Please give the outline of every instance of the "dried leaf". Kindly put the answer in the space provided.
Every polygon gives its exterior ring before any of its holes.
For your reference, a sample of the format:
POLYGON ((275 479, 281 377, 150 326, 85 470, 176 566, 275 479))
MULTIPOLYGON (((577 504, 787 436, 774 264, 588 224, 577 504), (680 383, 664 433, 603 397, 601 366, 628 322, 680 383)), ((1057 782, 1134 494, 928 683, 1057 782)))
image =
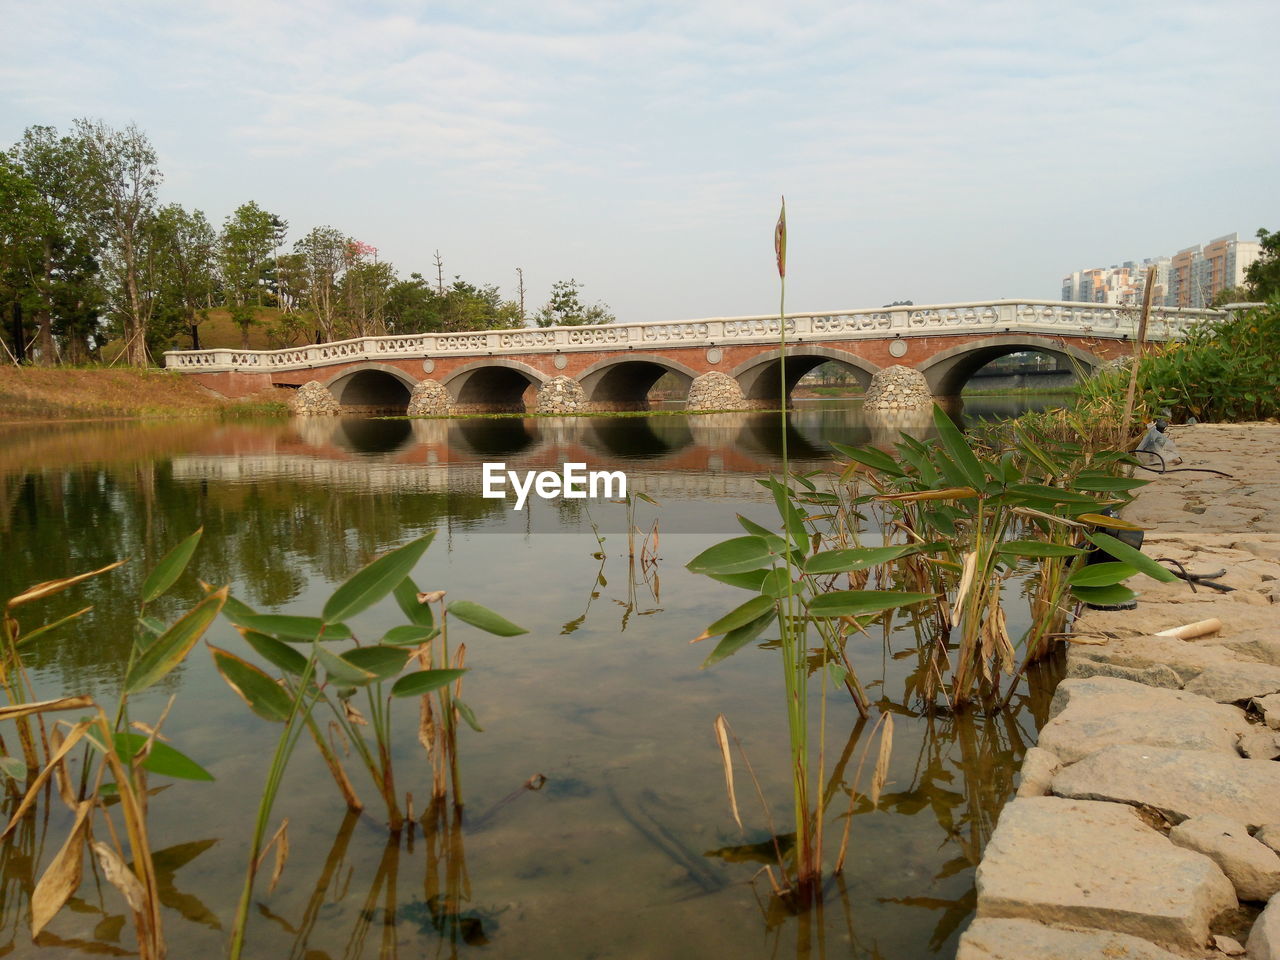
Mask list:
POLYGON ((953 605, 954 621, 958 623, 963 618, 967 595, 974 580, 976 571, 977 557, 976 551, 972 551, 965 554, 963 562, 963 570, 953 605))
POLYGON ((121 858, 113 848, 101 842, 93 842, 92 848, 107 880, 121 892, 135 914, 142 915, 146 913, 147 899, 145 891, 137 877, 121 858))
POLYGON ((353 724, 367 726, 368 722, 359 710, 350 704, 349 700, 343 700, 344 713, 347 721, 353 724))
POLYGON ((127 560, 121 560, 90 572, 63 579, 47 581, 34 586, 7 601, 6 609, 11 609, 25 603, 30 602, 60 592, 73 585, 116 568, 127 562, 127 560))
POLYGON ((27 793, 19 804, 6 828, 0 835, 0 842, 10 834, 35 802, 41 790, 65 756, 79 741, 94 721, 84 719, 72 727, 63 743, 55 749, 49 763, 41 773, 32 781, 27 793))
POLYGON ((81 881, 84 844, 88 817, 94 805, 93 800, 88 800, 76 805, 76 818, 70 833, 37 884, 31 896, 32 922, 32 936, 34 940, 77 889, 81 881))
POLYGON ((435 603, 441 601, 448 592, 444 590, 435 590, 437 591, 421 592, 417 594, 418 603, 426 604, 435 603))
POLYGON ((263 849, 255 866, 255 872, 260 868, 271 848, 275 846, 275 856, 273 870, 268 886, 268 894, 273 892, 282 874, 289 855, 289 846, 287 829, 289 821, 287 817, 282 820, 281 825, 263 849))
POLYGON ((718 714, 714 723, 715 736, 721 750, 727 791, 735 821, 739 827, 740 831, 744 830, 740 816, 736 799, 732 761, 728 739, 727 724, 724 714, 718 714))
MULTIPOLYGON (((55 780, 60 797, 70 810, 76 811, 78 807, 78 802, 72 786, 65 759, 58 763, 55 772, 55 780)), ((61 729, 56 725, 51 732, 50 736, 51 744, 56 752, 61 746, 64 739, 61 729)))
POLYGON ((141 721, 132 721, 130 726, 147 736, 150 739, 158 740, 168 742, 168 738, 161 735, 157 729, 146 723, 141 721))
POLYGON ((43 701, 0 706, 0 721, 16 719, 33 714, 85 708, 93 706, 94 702, 91 697, 84 695, 73 696, 43 701))
POLYGON ((890 759, 892 751, 893 717, 892 713, 884 713, 884 724, 881 731, 879 750, 870 788, 869 795, 873 807, 877 806, 888 776, 890 759))

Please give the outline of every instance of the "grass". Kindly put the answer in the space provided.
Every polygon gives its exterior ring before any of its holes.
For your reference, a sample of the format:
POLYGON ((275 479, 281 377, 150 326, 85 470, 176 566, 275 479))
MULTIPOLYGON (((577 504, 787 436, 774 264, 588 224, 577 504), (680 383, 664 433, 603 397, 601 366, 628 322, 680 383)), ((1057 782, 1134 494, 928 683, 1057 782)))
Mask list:
POLYGON ((86 367, 64 367, 52 368, 0 366, 0 422, 25 421, 161 418, 278 416, 287 413, 287 405, 268 394, 240 400, 228 400, 209 393, 188 377, 158 369, 86 367))

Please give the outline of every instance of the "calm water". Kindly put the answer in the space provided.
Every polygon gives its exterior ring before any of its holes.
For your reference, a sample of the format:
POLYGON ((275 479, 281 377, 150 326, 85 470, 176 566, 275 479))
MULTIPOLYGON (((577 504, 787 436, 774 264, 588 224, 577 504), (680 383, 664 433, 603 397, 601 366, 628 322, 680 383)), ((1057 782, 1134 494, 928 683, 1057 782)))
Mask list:
MULTIPOLYGON (((683 571, 689 557, 737 529, 735 512, 771 523, 772 508, 753 479, 776 468, 780 437, 776 414, 550 420, 368 421, 218 425, 186 423, 0 428, 0 596, 128 556, 133 563, 41 608, 50 619, 92 602, 96 609, 79 623, 37 640, 27 655, 40 696, 86 691, 109 701, 125 664, 141 577, 169 547, 201 524, 206 534, 190 569, 262 610, 317 614, 332 587, 373 556, 433 528, 441 531, 414 576, 421 586, 489 604, 531 631, 510 640, 469 633, 464 694, 485 730, 459 734, 465 814, 457 829, 415 834, 389 846, 373 792, 348 765, 372 816, 350 818, 311 744, 300 745, 274 818, 290 817, 291 859, 274 893, 259 883, 247 956, 307 960, 368 957, 615 958, 848 956, 900 960, 950 955, 973 906, 973 868, 1047 706, 1048 684, 1037 685, 997 720, 924 718, 903 694, 916 662, 908 635, 850 641, 850 655, 863 681, 898 721, 890 783, 880 809, 855 814, 849 864, 817 915, 798 922, 772 906, 753 845, 768 838, 767 820, 740 769, 739 796, 748 833, 739 835, 728 808, 711 722, 723 711, 746 747, 778 823, 787 822, 786 732, 776 651, 750 647, 713 669, 699 670, 709 646, 688 643, 707 623, 746 598, 738 591, 683 571), (536 504, 524 513, 480 496, 480 463, 496 459, 515 469, 545 469, 570 460, 622 471, 660 506, 641 505, 636 522, 660 528, 658 575, 645 578, 628 565, 623 505, 536 504), (547 778, 541 791, 521 789, 538 773, 547 778)), ((258 792, 279 730, 242 707, 199 647, 163 687, 133 701, 132 715, 150 720, 177 694, 164 732, 217 777, 213 784, 153 779, 152 838, 166 892, 165 930, 172 958, 221 958, 240 885, 258 792)), ((132 952, 123 905, 88 873, 78 896, 32 946, 27 901, 34 866, 48 863, 70 824, 56 801, 49 817, 8 851, 2 865, 0 954, 43 959, 132 952)), ((826 462, 829 442, 889 442, 901 424, 867 422, 855 402, 802 402, 792 419, 791 456, 816 467, 826 462)), ((416 705, 398 702, 396 771, 400 790, 427 797, 430 775, 416 736, 416 705)), ((853 704, 836 696, 828 710, 828 761, 862 748, 853 704)), ((358 635, 373 638, 403 619, 389 602, 353 620, 358 635)), ((1014 414, 1027 402, 969 400, 965 416, 1014 414)), ((253 658, 234 630, 219 622, 209 640, 253 658)), ((165 615, 200 594, 189 575, 165 615)))

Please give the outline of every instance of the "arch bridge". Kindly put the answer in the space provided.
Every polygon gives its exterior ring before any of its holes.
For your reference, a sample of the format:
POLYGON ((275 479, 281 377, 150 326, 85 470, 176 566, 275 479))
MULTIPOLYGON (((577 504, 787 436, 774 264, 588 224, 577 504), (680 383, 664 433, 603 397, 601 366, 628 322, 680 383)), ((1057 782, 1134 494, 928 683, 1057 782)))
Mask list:
MULTIPOLYGON (((784 399, 780 376, 780 318, 774 315, 685 321, 381 336, 266 351, 222 349, 166 352, 165 365, 228 397, 242 397, 273 387, 297 387, 314 380, 327 387, 344 410, 404 412, 427 380, 440 385, 438 413, 520 411, 535 403, 540 412, 644 409, 652 386, 668 373, 697 408, 734 409, 778 406, 784 399), (556 380, 555 402, 542 402, 542 389, 556 380), (715 390, 699 392, 699 386, 713 383, 715 390)), ((865 388, 885 368, 899 364, 921 371, 935 397, 957 396, 969 378, 988 362, 1011 353, 1031 351, 1050 355, 1086 375, 1110 360, 1130 355, 1137 325, 1136 308, 1040 300, 989 301, 786 315, 786 395, 806 372, 830 360, 845 368, 865 388)), ((1152 342, 1179 339, 1192 324, 1224 316, 1220 311, 1157 307, 1151 313, 1147 336, 1152 342)))

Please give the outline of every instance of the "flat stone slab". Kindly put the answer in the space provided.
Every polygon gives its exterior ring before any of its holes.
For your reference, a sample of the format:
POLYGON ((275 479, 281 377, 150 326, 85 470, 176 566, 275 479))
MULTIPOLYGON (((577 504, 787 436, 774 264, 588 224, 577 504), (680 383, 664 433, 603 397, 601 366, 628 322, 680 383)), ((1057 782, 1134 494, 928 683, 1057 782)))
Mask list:
POLYGON ((1001 919, 976 919, 960 938, 956 960, 1105 960, 1184 960, 1180 956, 1139 938, 1119 933, 1060 929, 1025 920, 1001 919))
MULTIPOLYGON (((1004 807, 976 875, 978 919, 1017 919, 1131 935, 1179 952, 1200 951, 1208 941, 1210 920, 1238 904, 1230 881, 1210 859, 1174 845, 1162 834, 1143 823, 1133 809, 1123 805, 1047 797, 1014 799, 1004 807)), ((1053 956, 1025 951, 1020 957, 1053 956)))
POLYGON ((1176 824, 1191 817, 1218 814, 1243 823, 1251 829, 1270 823, 1280 823, 1280 762, 1224 756, 1216 753, 1127 744, 1107 747, 1056 773, 1050 788, 1059 797, 1152 806, 1176 824))
POLYGON ((1280 691, 1280 667, 1256 662, 1252 663, 1220 664, 1206 667, 1202 672, 1185 684, 1184 690, 1223 703, 1232 703, 1263 697, 1280 691))
POLYGON ((1168 838, 1175 844, 1201 853, 1213 859, 1233 883, 1238 899, 1265 903, 1280 891, 1280 857, 1264 843, 1250 836, 1244 825, 1220 816, 1211 815, 1187 820, 1172 829, 1168 838))
POLYGON ((1280 960, 1280 895, 1272 898, 1254 924, 1246 944, 1248 960, 1280 960))
POLYGON ((1112 744, 1132 743, 1217 753, 1236 757, 1239 739, 1249 733, 1250 725, 1241 710, 1190 693, 1150 686, 1119 678, 1097 676, 1087 678, 1062 680, 1050 706, 1050 719, 1040 733, 1038 745, 1070 764, 1112 744))

